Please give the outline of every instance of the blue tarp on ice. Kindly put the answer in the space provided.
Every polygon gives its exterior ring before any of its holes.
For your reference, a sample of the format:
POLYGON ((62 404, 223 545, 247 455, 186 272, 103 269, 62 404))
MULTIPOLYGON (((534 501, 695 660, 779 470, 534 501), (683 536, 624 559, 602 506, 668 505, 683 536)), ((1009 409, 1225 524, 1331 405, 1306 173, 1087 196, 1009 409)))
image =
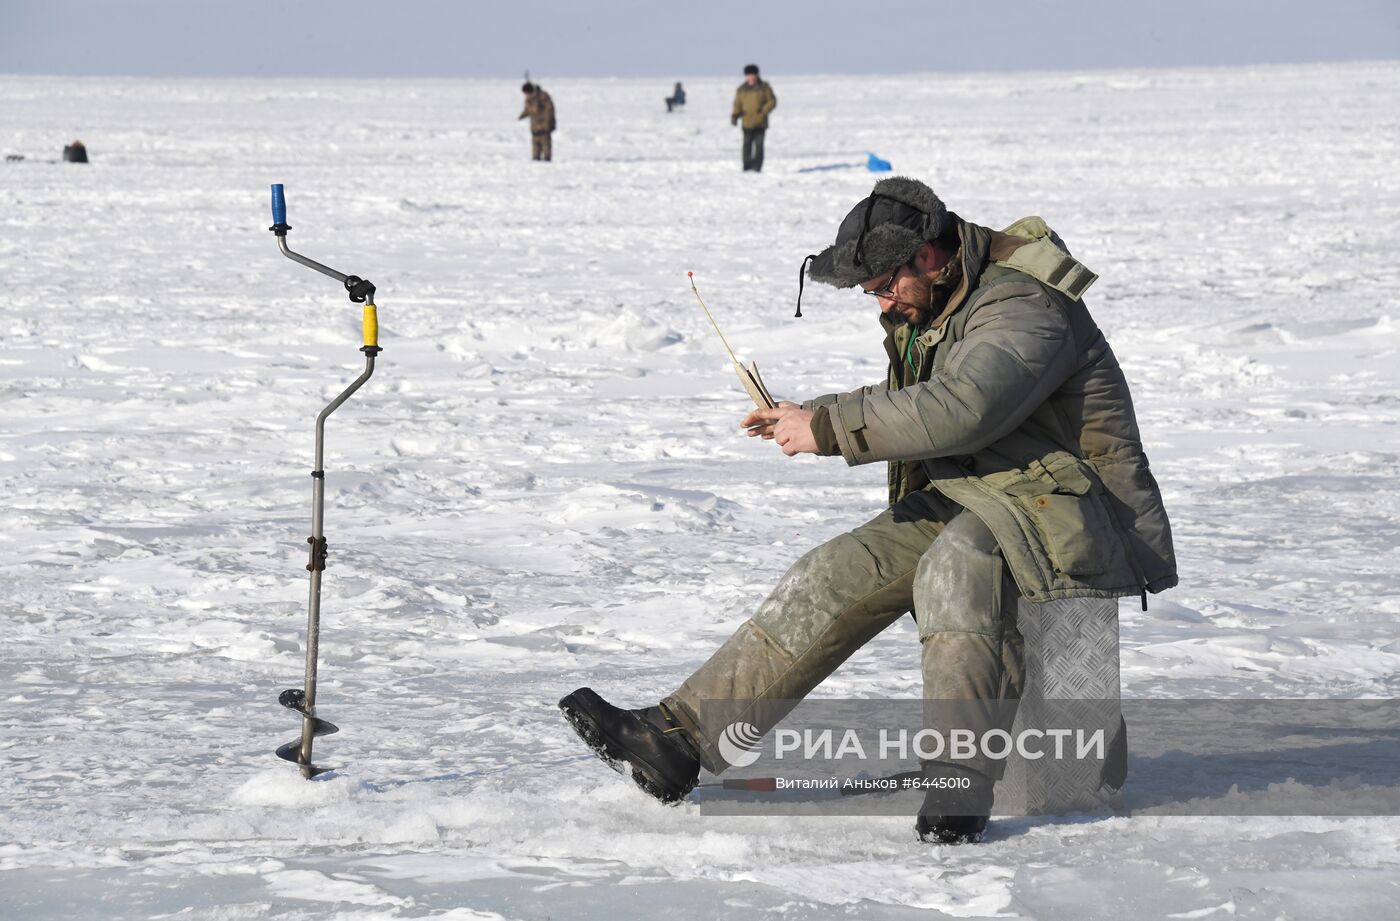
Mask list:
POLYGON ((826 164, 798 169, 801 173, 863 167, 872 172, 888 172, 892 170, 892 166, 890 162, 881 158, 870 152, 866 152, 866 158, 864 162, 826 164))

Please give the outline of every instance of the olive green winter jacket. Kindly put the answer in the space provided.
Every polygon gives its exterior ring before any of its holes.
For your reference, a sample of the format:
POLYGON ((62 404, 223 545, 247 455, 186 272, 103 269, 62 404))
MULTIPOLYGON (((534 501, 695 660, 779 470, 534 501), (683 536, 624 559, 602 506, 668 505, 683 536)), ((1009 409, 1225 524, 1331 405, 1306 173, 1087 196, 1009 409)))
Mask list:
POLYGON ((911 327, 882 317, 891 364, 887 382, 848 393, 824 395, 803 405, 829 414, 829 420, 814 419, 814 433, 829 422, 840 452, 850 465, 889 460, 892 503, 912 488, 933 489, 980 517, 994 533, 1023 596, 1032 601, 1089 596, 1110 597, 1160 591, 1178 582, 1171 533, 1161 495, 1143 450, 1127 382, 1112 351, 1084 304, 1064 290, 1079 292, 1086 269, 1051 245, 1049 231, 1037 218, 1017 224, 1022 240, 965 222, 960 225, 962 282, 939 319, 910 346, 911 327), (1027 237, 1040 237, 1029 250, 1039 258, 1016 258, 1027 237))
POLYGON ((770 85, 760 79, 754 86, 750 87, 746 82, 740 85, 736 91, 731 114, 731 120, 742 120, 742 128, 747 129, 768 128, 768 114, 776 107, 776 97, 770 85))

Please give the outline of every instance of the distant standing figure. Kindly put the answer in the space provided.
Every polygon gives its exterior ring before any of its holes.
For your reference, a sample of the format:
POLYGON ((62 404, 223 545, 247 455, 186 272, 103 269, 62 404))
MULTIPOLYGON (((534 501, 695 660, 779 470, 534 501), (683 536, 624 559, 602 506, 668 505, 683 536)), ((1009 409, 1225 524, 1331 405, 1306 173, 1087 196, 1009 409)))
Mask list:
POLYGON ((771 86, 760 78, 758 65, 750 64, 744 68, 745 82, 736 90, 730 123, 737 126, 742 118, 743 138, 742 158, 744 171, 761 171, 764 154, 764 138, 768 123, 768 115, 776 106, 776 98, 771 86))
POLYGON ((675 107, 684 106, 686 101, 686 95, 682 83, 677 81, 672 95, 665 99, 668 113, 672 112, 675 107))
POLYGON ((550 161, 552 157, 552 133, 557 127, 554 104, 549 94, 537 85, 527 81, 521 86, 524 97, 524 109, 517 120, 529 118, 532 143, 532 159, 538 161, 550 161))
POLYGON ((75 140, 70 144, 65 146, 63 150, 63 158, 64 162, 83 163, 89 162, 85 146, 80 140, 75 140))

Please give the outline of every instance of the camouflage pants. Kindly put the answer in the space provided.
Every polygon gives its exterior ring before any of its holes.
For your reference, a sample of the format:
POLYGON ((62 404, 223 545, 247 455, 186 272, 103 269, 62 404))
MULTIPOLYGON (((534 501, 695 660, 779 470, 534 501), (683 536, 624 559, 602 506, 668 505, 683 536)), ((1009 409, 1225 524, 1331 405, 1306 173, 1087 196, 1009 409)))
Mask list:
POLYGON ((552 157, 552 132, 532 132, 532 160, 550 161, 552 157))
MULTIPOLYGON (((1023 645, 1016 623, 1019 593, 990 531, 980 520, 930 492, 915 493, 865 524, 810 551, 793 565, 753 616, 664 702, 696 742, 706 769, 718 774, 728 766, 719 754, 716 741, 729 723, 742 720, 767 733, 804 697, 858 649, 908 611, 914 610, 920 639, 924 699, 964 701, 1013 701, 1019 699, 1024 678, 1023 645)), ((1004 706, 985 718, 1000 726, 1011 708, 1004 706)), ((1000 763, 974 765, 990 776, 1000 777, 1000 763)), ((965 712, 967 721, 977 723, 980 708, 973 702, 965 712)), ((965 726, 979 732, 992 726, 965 726)))

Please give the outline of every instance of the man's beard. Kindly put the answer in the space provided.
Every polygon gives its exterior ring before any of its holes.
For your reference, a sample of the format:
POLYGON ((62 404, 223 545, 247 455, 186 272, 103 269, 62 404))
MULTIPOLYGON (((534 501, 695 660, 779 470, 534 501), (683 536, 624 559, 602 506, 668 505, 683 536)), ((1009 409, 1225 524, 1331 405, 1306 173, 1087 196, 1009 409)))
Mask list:
MULTIPOLYGON (((903 298, 896 301, 894 308, 907 324, 916 328, 925 328, 933 318, 935 304, 930 304, 930 296, 934 289, 929 285, 920 281, 915 281, 907 299, 903 298)), ((936 299, 940 303, 946 303, 947 297, 946 292, 936 299)))
POLYGON ((960 267, 954 258, 933 282, 927 282, 916 278, 909 301, 901 300, 896 302, 896 308, 904 317, 906 322, 917 329, 924 329, 942 314, 961 279, 960 267))

